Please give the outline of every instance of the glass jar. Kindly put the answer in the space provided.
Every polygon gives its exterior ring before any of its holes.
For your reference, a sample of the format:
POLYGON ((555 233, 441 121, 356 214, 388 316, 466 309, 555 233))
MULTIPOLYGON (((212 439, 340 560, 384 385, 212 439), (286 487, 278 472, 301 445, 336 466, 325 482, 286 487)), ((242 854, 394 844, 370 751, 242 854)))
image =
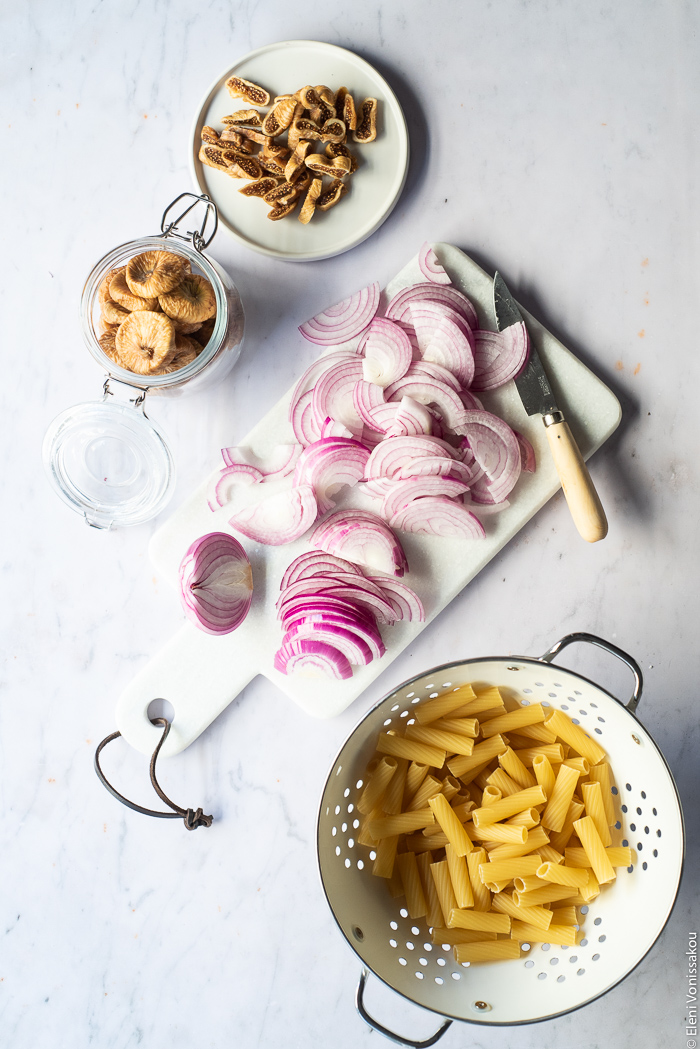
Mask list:
POLYGON ((93 527, 108 528, 144 523, 162 510, 172 494, 175 480, 174 462, 164 434, 145 412, 146 395, 177 396, 191 390, 201 390, 221 380, 235 364, 241 352, 245 322, 240 296, 227 271, 203 252, 217 231, 218 216, 215 204, 207 197, 184 192, 166 209, 161 222, 161 234, 135 240, 116 247, 98 262, 88 277, 82 294, 80 311, 83 336, 90 353, 106 373, 101 401, 79 404, 61 413, 51 424, 44 438, 43 457, 50 481, 61 498, 93 527), (179 256, 209 281, 215 294, 217 311, 209 341, 193 361, 166 375, 138 375, 117 364, 102 348, 99 341, 101 332, 99 291, 105 276, 142 252, 166 250, 179 256), (182 233, 178 224, 201 204, 205 211, 200 228, 182 233), (179 204, 181 209, 172 221, 168 216, 179 204), (206 227, 213 218, 213 231, 205 238, 206 227), (192 198, 183 211, 182 198, 192 198))

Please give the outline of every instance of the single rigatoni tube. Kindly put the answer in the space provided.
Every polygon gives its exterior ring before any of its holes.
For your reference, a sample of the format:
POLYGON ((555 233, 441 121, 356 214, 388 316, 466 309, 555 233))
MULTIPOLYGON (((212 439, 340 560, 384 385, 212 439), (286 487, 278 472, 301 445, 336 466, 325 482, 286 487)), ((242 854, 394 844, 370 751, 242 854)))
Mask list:
POLYGON ((465 855, 461 857, 449 841, 445 846, 446 858, 457 908, 470 908, 475 904, 465 855))
POLYGON ((480 717, 483 712, 489 712, 495 707, 498 713, 506 713, 505 706, 500 698, 496 699, 491 693, 487 693, 480 696, 476 696, 471 700, 467 701, 462 707, 458 708, 452 712, 451 716, 456 717, 466 717, 475 716, 480 717))
POLYGON ((561 763, 565 757, 564 748, 561 743, 549 744, 543 744, 537 746, 527 747, 515 747, 515 752, 523 764, 528 768, 532 767, 534 759, 538 754, 542 754, 547 757, 552 765, 561 763))
POLYGON ((550 913, 552 916, 552 920, 555 925, 575 925, 580 924, 576 908, 574 905, 567 905, 554 907, 550 913))
POLYGON ((391 896, 394 898, 399 898, 405 895, 403 883, 400 874, 398 866, 398 859, 399 853, 397 852, 391 876, 387 881, 387 886, 391 896))
POLYGON ((403 810, 403 802, 408 764, 407 759, 403 758, 392 759, 397 762, 397 768, 388 785, 381 800, 381 804, 384 812, 388 814, 397 814, 403 810))
POLYGON ((486 827, 474 828, 472 832, 474 840, 483 841, 496 842, 504 844, 521 845, 525 845, 528 841, 528 830, 523 826, 499 823, 486 825, 486 827))
POLYGON ((483 791, 482 800, 482 806, 486 806, 494 803, 497 801, 501 800, 502 796, 501 790, 491 784, 487 784, 483 791))
POLYGON ((588 881, 586 885, 579 890, 581 896, 586 904, 588 903, 600 894, 600 885, 593 870, 592 869, 588 871, 588 881))
POLYGON ((548 929, 552 921, 552 912, 543 906, 537 907, 521 908, 508 893, 502 892, 493 897, 492 906, 493 910, 499 912, 507 914, 513 919, 526 922, 535 925, 539 928, 548 929))
POLYGON ((457 909, 457 903, 450 876, 447 859, 431 863, 430 869, 443 918, 442 925, 448 925, 448 919, 453 910, 457 909))
POLYGON ((439 928, 433 928, 431 932, 431 940, 433 944, 453 946, 459 944, 478 942, 483 942, 489 940, 494 942, 497 938, 497 933, 480 930, 452 929, 441 927, 439 928))
POLYGON ((464 824, 467 820, 471 818, 471 813, 474 809, 476 807, 474 802, 470 800, 461 802, 454 804, 460 800, 456 797, 451 802, 451 806, 460 822, 464 824))
MULTIPOLYGON (((521 844, 500 844, 489 852, 490 861, 498 859, 503 860, 527 855, 535 851, 539 851, 548 844, 548 837, 543 828, 537 827, 533 830, 527 832, 527 840, 521 844)), ((493 829, 489 827, 482 832, 487 834, 493 829)))
POLYGON ((480 865, 487 862, 487 854, 485 850, 481 848, 476 848, 466 857, 470 881, 472 888, 474 899, 474 907, 475 911, 489 911, 491 906, 491 894, 487 887, 482 882, 479 871, 480 865))
POLYGON ((490 884, 503 882, 507 883, 514 878, 519 876, 537 873, 540 863, 539 856, 525 856, 501 860, 497 860, 480 864, 479 875, 485 884, 490 884))
MULTIPOLYGON (((462 774, 458 777, 465 786, 471 786, 472 782, 475 781, 482 771, 487 770, 491 764, 491 759, 488 760, 474 769, 462 774)), ((481 795, 481 790, 479 793, 479 798, 481 795)))
POLYGON ((415 724, 406 726, 406 739, 416 740, 445 750, 447 754, 455 754, 467 756, 471 756, 474 748, 474 739, 461 734, 450 732, 428 725, 428 726, 415 724))
POLYGON ((493 759, 507 749, 507 745, 500 735, 496 735, 481 743, 475 744, 471 757, 459 756, 448 761, 448 768, 454 776, 461 778, 470 771, 489 763, 493 759))
POLYGON ((545 727, 556 733, 557 737, 562 740, 580 755, 588 759, 592 766, 606 759, 606 754, 603 748, 586 734, 580 726, 576 725, 560 710, 554 710, 545 721, 545 727))
POLYGON ((521 785, 511 778, 501 766, 490 773, 487 779, 487 784, 496 787, 501 793, 501 797, 509 796, 517 792, 522 789, 521 785))
POLYGON ((520 727, 545 722, 545 711, 541 704, 532 704, 527 706, 522 706, 504 715, 496 717, 481 725, 482 735, 487 738, 498 733, 507 733, 511 731, 517 732, 520 727))
POLYGON ((437 821, 459 855, 463 856, 471 852, 473 847, 472 842, 464 827, 459 821, 456 815, 443 795, 439 795, 429 800, 429 805, 437 821))
POLYGON ((518 728, 518 734, 523 737, 547 744, 556 743, 556 735, 544 726, 544 724, 533 724, 526 726, 522 726, 518 728))
POLYGON ((447 925, 451 928, 463 928, 473 930, 482 930, 500 933, 510 933, 511 920, 508 915, 491 911, 487 912, 480 912, 470 909, 462 910, 454 908, 450 913, 447 925))
POLYGON ((404 757, 412 761, 418 761, 439 769, 443 766, 446 756, 444 749, 440 749, 427 744, 380 732, 377 744, 377 750, 382 754, 387 754, 397 757, 404 757))
POLYGON ((517 921, 513 921, 511 936, 520 941, 546 943, 558 946, 574 946, 580 941, 582 934, 571 925, 550 925, 549 930, 544 930, 530 924, 517 921))
POLYGON ((528 808, 505 821, 508 825, 523 826, 527 829, 530 830, 540 825, 540 812, 535 808, 528 808))
POLYGON ((605 848, 611 845, 612 841, 604 807, 600 782, 582 783, 581 792, 586 814, 592 819, 602 843, 605 848))
POLYGON ((536 785, 504 798, 492 805, 475 809, 472 815, 475 826, 484 827, 515 815, 520 812, 546 802, 546 797, 541 786, 536 785))
POLYGON ((417 854, 428 852, 435 848, 438 848, 438 845, 434 843, 430 837, 424 836, 421 831, 405 836, 405 844, 407 849, 417 854))
POLYGON ((369 779, 357 804, 358 811, 365 815, 371 812, 378 804, 397 769, 398 763, 396 758, 389 756, 381 759, 369 779))
POLYGON ((548 758, 542 754, 537 754, 533 760, 532 768, 537 782, 542 786, 548 799, 551 797, 554 789, 556 777, 554 771, 548 758))
POLYGON ((575 757, 567 758, 564 759, 563 764, 573 768, 577 770, 582 778, 588 777, 590 770, 590 763, 586 758, 579 756, 575 757))
POLYGON ((399 853, 396 858, 396 866, 399 872, 403 886, 406 899, 406 904, 410 917, 415 919, 426 915, 428 908, 419 875, 415 854, 411 852, 399 853))
POLYGON ((479 722, 476 718, 442 718, 432 723, 432 727, 442 729, 449 732, 461 734, 473 739, 478 736, 480 727, 479 722))
POLYGON ((453 712, 476 698, 474 691, 470 685, 467 685, 418 705, 415 711, 416 720, 421 724, 428 724, 453 712))
POLYGON ((453 952, 455 960, 458 964, 497 961, 501 961, 509 959, 515 959, 520 957, 520 947, 519 942, 513 939, 500 940, 454 945, 453 952))
POLYGON ((406 811, 413 811, 424 808, 427 805, 430 798, 435 796, 441 792, 442 784, 437 778, 429 775, 424 778, 413 796, 409 796, 410 798, 405 808, 406 811))
POLYGON ((556 884, 581 889, 587 884, 588 878, 588 870, 569 868, 560 864, 554 863, 548 861, 543 863, 533 872, 526 873, 536 873, 538 877, 556 884))
POLYGON ((422 782, 429 772, 429 766, 423 763, 413 761, 409 765, 407 773, 405 789, 405 797, 409 798, 413 796, 422 782))
POLYGON ((557 774, 554 788, 549 798, 547 805, 541 817, 541 822, 544 827, 554 832, 561 831, 580 775, 576 770, 562 764, 557 774))
POLYGON ((377 843, 377 839, 373 838, 370 834, 368 830, 369 823, 374 820, 382 817, 384 811, 379 807, 375 809, 363 819, 356 839, 359 844, 371 847, 376 847, 377 843))
POLYGON ((426 918, 429 927, 434 927, 442 925, 443 921, 439 900, 436 893, 434 881, 430 871, 430 867, 432 863, 432 856, 429 851, 416 856, 416 861, 421 883, 428 907, 426 918))
POLYGON ((460 782, 450 775, 447 775, 442 782, 442 786, 441 793, 445 798, 449 802, 460 793, 462 786, 460 782))
POLYGON ((526 789, 536 785, 536 779, 528 770, 524 765, 513 749, 509 745, 503 753, 499 755, 499 764, 502 768, 513 781, 517 783, 520 789, 526 789))
POLYGON ((369 822, 368 829, 369 834, 378 841, 388 837, 421 829, 435 822, 431 807, 415 811, 400 813, 383 817, 369 822))
POLYGON ((556 850, 549 843, 538 847, 538 851, 543 861, 559 864, 564 863, 564 855, 556 850))
POLYGON ((606 814, 606 819, 608 826, 613 826, 616 821, 612 792, 612 774, 610 765, 606 762, 602 762, 597 765, 590 767, 589 774, 589 780, 600 783, 602 796, 606 814))
POLYGON ((560 852, 563 852, 574 832, 573 825, 575 820, 579 818, 584 812, 584 807, 582 803, 574 800, 570 804, 561 832, 550 834, 550 844, 560 852))
POLYGON ((391 878, 397 851, 398 841, 398 834, 393 836, 382 838, 376 847, 376 857, 374 861, 372 873, 377 876, 385 878, 391 878))
POLYGON ((557 901, 566 899, 574 892, 570 886, 557 885, 553 883, 549 883, 544 887, 538 888, 525 892, 520 891, 516 888, 513 894, 519 905, 527 907, 532 906, 538 906, 557 901))
POLYGON ((550 884, 540 879, 535 875, 528 875, 514 878, 514 886, 515 890, 522 893, 545 887, 549 887, 550 884))
MULTIPOLYGON (((627 846, 610 846, 605 848, 606 855, 613 867, 627 867, 632 865, 634 853, 631 847, 627 846)), ((590 867, 587 855, 584 848, 580 847, 572 847, 565 850, 565 861, 567 866, 578 867, 590 867)))
POLYGON ((574 828, 590 861, 590 865, 599 883, 604 884, 616 878, 615 870, 606 854, 604 845, 597 830, 594 820, 591 816, 585 816, 574 822, 574 828))

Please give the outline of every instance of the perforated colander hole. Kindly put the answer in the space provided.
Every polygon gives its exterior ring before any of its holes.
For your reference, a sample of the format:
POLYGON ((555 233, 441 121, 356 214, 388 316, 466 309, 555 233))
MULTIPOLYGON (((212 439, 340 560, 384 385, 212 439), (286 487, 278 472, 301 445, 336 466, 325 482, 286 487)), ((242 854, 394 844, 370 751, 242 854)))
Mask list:
POLYGON ((349 838, 347 844, 349 848, 353 848, 355 843, 353 838, 349 838))
POLYGON ((361 789, 364 784, 364 780, 360 779, 356 782, 356 789, 361 789))
POLYGON ((444 982, 443 978, 439 977, 434 977, 434 982, 439 985, 443 985, 445 983, 444 982))
POLYGON ((579 712, 582 716, 587 716, 588 712, 584 709, 580 709, 579 712))
POLYGON ((564 982, 566 978, 564 975, 561 975, 557 977, 557 982, 560 983, 564 982))
POLYGON ((579 719, 575 718, 571 718, 572 723, 576 725, 579 725, 580 723, 579 719))
POLYGON ((438 694, 440 693, 435 692, 431 693, 429 698, 431 699, 436 698, 440 695, 438 694))
POLYGON ((533 968, 535 964, 533 960, 529 959, 524 963, 524 964, 526 968, 533 968))
POLYGON ((579 696, 583 695, 582 694, 580 691, 576 690, 574 690, 574 695, 579 696))
POLYGON ((582 938, 580 942, 580 946, 584 947, 588 945, 588 941, 586 938, 582 938))
POLYGON ((611 789, 611 793, 616 796, 618 795, 618 789, 616 786, 612 786, 611 789))
POLYGON ((336 776, 337 776, 341 773, 342 769, 342 764, 340 767, 339 765, 336 771, 336 776))
POLYGON ((594 920, 594 925, 599 926, 601 923, 602 925, 602 918, 598 917, 594 920))
POLYGON ((361 859, 357 861, 357 867, 360 871, 364 869, 364 863, 361 859))
POLYGON ((644 829, 645 834, 649 834, 650 832, 650 830, 648 826, 645 826, 644 829))
POLYGON ((631 784, 627 783, 625 784, 627 790, 631 792, 632 788, 631 784))
POLYGON ((399 704, 396 704, 390 708, 392 713, 398 710, 399 708, 399 704))
POLYGON ((621 809, 623 813, 627 813, 628 812, 628 808, 625 804, 621 805, 621 809))
POLYGON ((351 866, 351 860, 348 858, 346 858, 344 862, 345 867, 348 868, 351 866))
POLYGON ((413 704, 416 704, 420 702, 420 701, 419 697, 416 697, 411 700, 412 705, 413 704))
POLYGON ((407 961, 403 957, 399 957, 398 961, 402 966, 406 966, 407 965, 407 961))
POLYGON ((551 949, 551 945, 546 943, 541 945, 541 950, 546 953, 547 952, 551 949))
POLYGON ((602 735, 602 730, 597 727, 595 727, 594 730, 595 733, 601 735, 602 735))
POLYGON ((569 959, 569 962, 573 964, 574 963, 576 963, 578 959, 576 955, 572 955, 569 959))
POLYGON ((418 936, 420 933, 420 929, 415 926, 411 928, 411 932, 415 935, 418 936))
POLYGON ((337 834, 337 827, 334 826, 332 829, 332 836, 336 836, 337 834))
POLYGON ((389 718, 385 720, 383 724, 386 727, 392 724, 393 719, 391 718, 389 718))
POLYGON ((632 823, 631 822, 630 827, 631 831, 634 832, 636 831, 636 824, 632 823))
POLYGON ((621 829, 621 823, 620 821, 616 821, 615 825, 615 829, 621 829))
POLYGON ((414 950, 414 945, 411 941, 407 941, 406 944, 406 948, 411 951, 414 950))
POLYGON ((526 694, 532 694, 532 690, 528 688, 524 688, 522 691, 526 694))
POLYGON ((354 810, 354 804, 350 803, 347 808, 348 815, 349 814, 351 814, 354 810))
POLYGON ((349 796, 350 792, 350 788, 345 788, 343 797, 344 796, 346 798, 349 796))
POLYGON ((653 855, 655 858, 658 857, 658 850, 654 849, 653 851, 653 855))
POLYGON ((437 960, 437 964, 440 966, 444 966, 446 965, 446 961, 444 958, 438 957, 437 960))
POLYGON ((541 971, 538 975, 538 980, 543 980, 547 978, 547 974, 541 971))
POLYGON ((577 970, 577 976, 581 976, 585 974, 585 969, 583 968, 581 968, 577 970))
POLYGON ((629 846, 629 842, 628 839, 622 839, 622 845, 623 847, 627 847, 629 846))
POLYGON ((341 809, 340 805, 336 805, 334 812, 335 812, 335 815, 339 815, 341 810, 341 809))
POLYGON ((392 930, 397 930, 398 928, 398 924, 394 921, 392 920, 390 923, 390 928, 394 929, 392 930))
POLYGON ((569 710, 569 706, 566 704, 561 704, 561 709, 567 711, 569 710))
POLYGON ((342 823, 341 825, 341 829, 344 834, 347 830, 347 823, 342 823))
POLYGON ((442 686, 443 688, 447 688, 452 686, 452 682, 444 682, 442 686))
POLYGON ((376 858, 376 851, 374 850, 370 850, 369 857, 370 860, 374 861, 376 858))
POLYGON ((600 959, 600 954, 597 953, 592 956, 592 961, 594 961, 594 962, 600 959))
POLYGON ((587 914, 589 912, 589 908, 588 905, 585 905, 581 906, 580 910, 583 915, 587 914))
POLYGON ((424 965, 422 966, 427 966, 428 962, 428 960, 424 958, 419 958, 419 964, 424 965))
POLYGON ((457 972, 452 972, 451 975, 452 979, 457 981, 461 979, 461 974, 457 972))
POLYGON ((659 839, 662 835, 662 833, 660 829, 657 829, 656 834, 659 839))
POLYGON ((403 718, 407 717, 409 712, 408 710, 405 710, 401 712, 400 717, 403 718))
POLYGON ((554 957, 550 960, 549 965, 555 966, 559 964, 559 959, 558 957, 554 957))
POLYGON ((606 941, 606 935, 602 935, 598 937, 598 942, 603 943, 606 941))
POLYGON ((638 842, 637 845, 637 850, 641 852, 643 848, 643 846, 641 842, 638 842))
POLYGON ((341 850, 340 846, 336 846, 335 851, 336 855, 339 856, 341 852, 341 850))
POLYGON ((634 869, 633 865, 628 866, 626 869, 629 874, 633 873, 634 869))
POLYGON ((354 829, 358 829, 360 825, 360 821, 358 819, 354 819, 356 820, 353 820, 353 827, 354 829))
POLYGON ((548 695, 551 698, 557 698, 557 693, 551 692, 549 692, 548 695))
POLYGON ((432 945, 428 943, 424 943, 423 945, 424 949, 425 950, 429 953, 433 950, 432 945))
POLYGON ((530 701, 526 699, 525 699, 521 701, 521 705, 524 707, 526 707, 530 705, 530 701))
POLYGON ((653 808, 652 811, 654 816, 658 815, 656 808, 653 808))
POLYGON ((539 687, 544 687, 544 683, 542 682, 535 682, 536 687, 541 688, 539 687))
POLYGON ((525 951, 530 951, 531 947, 530 943, 521 943, 521 949, 525 951))
POLYGON ((396 940, 392 938, 392 939, 389 940, 389 943, 392 948, 396 948, 398 944, 396 940))
POLYGON ((399 914, 400 912, 401 917, 405 918, 408 917, 408 913, 407 909, 403 908, 401 908, 399 914))
POLYGON ((551 705, 548 701, 544 700, 541 702, 541 706, 547 708, 549 708, 551 705))
MULTIPOLYGON (((406 696, 407 699, 415 696, 415 692, 408 692, 406 696)), ((398 707, 394 708, 391 709, 398 709, 398 707)))

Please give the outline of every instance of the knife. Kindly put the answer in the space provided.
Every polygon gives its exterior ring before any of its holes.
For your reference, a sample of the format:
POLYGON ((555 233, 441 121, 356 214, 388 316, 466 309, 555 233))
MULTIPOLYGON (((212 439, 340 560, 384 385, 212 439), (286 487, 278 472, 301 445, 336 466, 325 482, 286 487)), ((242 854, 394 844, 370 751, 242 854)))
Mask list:
MULTIPOLYGON (((560 409, 537 351, 530 341, 529 359, 524 369, 514 380, 527 415, 541 414, 553 459, 572 518, 581 536, 591 544, 605 538, 608 528, 606 516, 580 451, 560 409)), ((494 305, 498 329, 501 333, 516 324, 525 326, 521 314, 501 275, 497 271, 494 278, 494 305)))

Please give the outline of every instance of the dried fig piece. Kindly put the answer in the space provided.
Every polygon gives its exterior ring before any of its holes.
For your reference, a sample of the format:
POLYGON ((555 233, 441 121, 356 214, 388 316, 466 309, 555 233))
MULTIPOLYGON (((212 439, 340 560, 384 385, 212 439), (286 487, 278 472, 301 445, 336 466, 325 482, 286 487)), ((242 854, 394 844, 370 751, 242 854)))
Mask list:
POLYGON ((115 338, 119 326, 115 325, 106 325, 105 329, 98 339, 100 345, 104 352, 110 356, 114 353, 116 353, 115 338))
POLYGON ((201 137, 202 141, 215 145, 219 144, 220 138, 219 134, 215 129, 210 126, 204 126, 201 131, 201 137))
POLYGON ((235 113, 222 117, 221 121, 224 125, 233 126, 241 124, 245 124, 258 129, 262 124, 262 119, 259 113, 255 109, 238 110, 235 113))
POLYGON ((295 97, 300 104, 306 109, 309 110, 318 105, 320 101, 320 99, 316 92, 315 88, 310 85, 307 85, 296 92, 295 97))
POLYGON ((304 161, 311 147, 311 142, 303 140, 298 145, 287 161, 285 169, 285 178, 288 182, 292 182, 296 180, 305 168, 304 161))
POLYGON ((200 329, 203 322, 192 322, 184 321, 171 317, 172 322, 177 336, 180 335, 191 335, 200 329))
POLYGON ((246 138, 264 147, 269 145, 271 141, 271 137, 256 130, 245 127, 239 127, 237 130, 246 138))
POLYGON ((298 202, 297 198, 293 201, 285 203, 281 203, 274 206, 267 216, 271 221, 276 221, 285 217, 291 213, 296 207, 298 202))
POLYGON ((319 178, 313 180, 307 194, 298 219, 304 224, 308 224, 312 217, 315 210, 316 201, 321 194, 322 186, 322 180, 319 178))
POLYGON ((264 177, 241 188, 239 192, 244 195, 252 197, 262 197, 280 184, 280 179, 271 177, 264 177))
POLYGON ((321 139, 325 142, 339 143, 344 142, 346 135, 346 127, 343 121, 335 117, 326 121, 323 125, 321 131, 321 139))
POLYGON ((294 117, 298 101, 290 96, 285 96, 280 99, 267 114, 263 121, 261 131, 273 137, 278 135, 289 127, 294 117))
POLYGON ((201 328, 197 331, 193 333, 193 341, 196 341, 201 347, 205 347, 208 343, 211 337, 216 321, 216 316, 215 316, 203 322, 201 328))
POLYGON ((234 98, 242 97, 253 106, 267 106, 270 102, 270 94, 258 85, 242 78, 232 76, 225 82, 230 95, 234 98))
POLYGON ((265 194, 264 199, 269 203, 290 203, 297 200, 304 190, 305 186, 299 186, 298 183, 291 183, 287 181, 281 183, 265 194))
POLYGON ((100 307, 103 307, 106 301, 112 301, 109 289, 111 281, 117 274, 126 272, 126 265, 117 269, 110 270, 103 279, 98 290, 98 300, 100 307))
POLYGON ((245 155, 237 151, 229 151, 227 150, 222 153, 224 159, 230 164, 226 172, 232 177, 255 180, 259 179, 262 175, 261 165, 255 157, 245 155))
POLYGON ((124 309, 131 312, 141 310, 155 310, 158 305, 157 297, 144 298, 133 294, 126 281, 126 270, 118 272, 113 278, 109 286, 109 293, 112 300, 124 309))
POLYGON ((341 87, 336 94, 336 99, 335 104, 337 116, 342 119, 348 129, 355 130, 357 122, 356 111, 353 97, 345 87, 341 87))
POLYGON ((347 186, 341 180, 334 180, 329 188, 319 196, 316 202, 316 206, 319 210, 326 211, 333 207, 348 190, 347 186))
POLYGON ((341 155, 331 160, 328 159, 319 154, 312 154, 306 158, 305 163, 307 167, 317 175, 327 175, 334 179, 341 178, 350 171, 351 163, 350 159, 341 155))
POLYGON ((265 146, 262 151, 262 155, 286 159, 289 155, 290 151, 288 147, 282 143, 271 141, 270 144, 265 146))
POLYGON ((316 85, 315 90, 320 99, 326 103, 327 105, 334 106, 336 95, 327 85, 316 85))
POLYGON ((247 155, 253 154, 253 144, 243 135, 233 127, 226 127, 220 136, 219 143, 223 148, 234 147, 247 155))
POLYGON ((301 139, 310 140, 320 140, 321 136, 321 129, 315 122, 303 117, 293 121, 288 134, 288 145, 290 149, 295 149, 301 139))
POLYGON ((133 294, 145 298, 159 297, 162 293, 167 293, 181 282, 185 272, 183 260, 179 255, 165 251, 149 251, 133 257, 126 266, 126 283, 133 294))
POLYGON ((372 141, 376 138, 377 100, 373 98, 366 98, 363 102, 358 113, 357 126, 353 133, 353 141, 360 143, 367 143, 372 141))
POLYGON ((286 162, 275 157, 268 156, 264 153, 260 153, 258 158, 260 167, 271 174, 278 177, 284 177, 286 162))
POLYGON ((325 146, 325 154, 332 160, 340 156, 348 158, 351 166, 348 173, 351 174, 358 169, 358 160, 350 151, 347 146, 341 143, 331 143, 325 146))
POLYGON ((111 298, 104 301, 102 305, 101 318, 104 325, 120 325, 130 314, 130 312, 116 303, 111 298))
POLYGON ((120 326, 115 338, 115 347, 124 367, 137 374, 152 374, 165 365, 175 354, 175 332, 171 319, 164 314, 151 311, 139 311, 128 315, 120 326))
POLYGON ((222 147, 210 145, 203 143, 198 154, 198 159, 205 165, 225 172, 228 166, 226 162, 222 157, 222 147))
POLYGON ((159 297, 159 303, 164 313, 175 320, 186 321, 194 323, 203 321, 213 316, 216 311, 216 300, 213 288, 209 281, 201 275, 191 274, 186 276, 177 287, 159 297))
POLYGON ((176 335, 175 346, 175 352, 172 358, 162 366, 152 373, 157 375, 170 374, 180 369, 193 362, 202 351, 202 347, 197 343, 183 335, 176 335))

